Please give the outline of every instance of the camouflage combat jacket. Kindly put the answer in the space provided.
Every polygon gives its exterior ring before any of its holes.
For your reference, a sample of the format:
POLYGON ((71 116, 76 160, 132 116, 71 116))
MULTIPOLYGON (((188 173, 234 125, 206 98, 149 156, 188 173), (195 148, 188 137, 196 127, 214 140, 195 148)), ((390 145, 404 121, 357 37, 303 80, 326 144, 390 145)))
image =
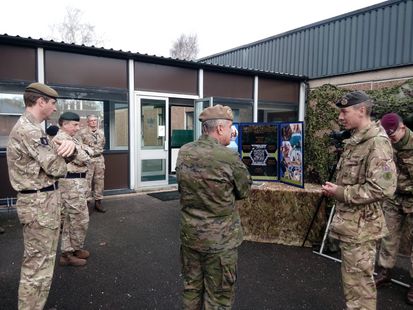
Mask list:
POLYGON ((385 199, 392 197, 396 188, 396 170, 391 143, 384 130, 378 123, 373 123, 366 128, 356 132, 348 139, 344 140, 345 144, 343 152, 337 166, 337 185, 344 190, 344 201, 336 201, 336 211, 330 229, 330 235, 334 238, 347 242, 359 243, 382 238, 388 233, 380 203, 385 199))
POLYGON ((413 136, 412 132, 406 127, 406 133, 402 139, 397 143, 393 144, 395 160, 398 171, 397 186, 396 194, 400 205, 405 213, 413 213, 413 136))
POLYGON ((241 244, 243 235, 239 213, 235 206, 235 200, 242 199, 248 195, 252 182, 248 171, 235 152, 222 145, 215 139, 204 134, 197 141, 186 144, 181 148, 177 159, 176 172, 181 198, 181 241, 183 245, 201 252, 215 253, 223 250, 235 248, 241 244))
POLYGON ((79 141, 75 138, 72 137, 68 134, 62 130, 59 130, 57 134, 52 140, 69 140, 73 141, 76 145, 76 149, 77 151, 75 155, 70 162, 67 163, 67 172, 74 173, 83 173, 87 172, 87 166, 91 160, 90 155, 94 153, 90 148, 84 145, 79 141))
POLYGON ((7 148, 7 159, 10 181, 12 186, 16 191, 29 190, 38 190, 49 186, 55 183, 58 178, 66 174, 66 163, 64 159, 57 155, 45 132, 44 132, 40 123, 36 120, 32 114, 26 111, 17 122, 10 133, 7 148))
POLYGON ((104 158, 99 155, 102 155, 104 150, 105 142, 105 138, 103 130, 99 129, 97 129, 94 133, 89 127, 85 127, 80 130, 77 137, 82 143, 89 147, 93 150, 92 160, 100 158, 104 158))

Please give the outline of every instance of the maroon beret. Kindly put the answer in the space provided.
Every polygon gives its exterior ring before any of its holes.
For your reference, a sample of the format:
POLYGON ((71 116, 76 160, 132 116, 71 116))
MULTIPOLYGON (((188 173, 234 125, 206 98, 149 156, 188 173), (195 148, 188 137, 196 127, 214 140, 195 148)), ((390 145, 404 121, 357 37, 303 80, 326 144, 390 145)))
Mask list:
POLYGON ((401 117, 396 113, 387 113, 389 114, 385 114, 381 119, 381 124, 382 126, 385 130, 388 135, 392 135, 398 129, 399 125, 402 121, 401 117))

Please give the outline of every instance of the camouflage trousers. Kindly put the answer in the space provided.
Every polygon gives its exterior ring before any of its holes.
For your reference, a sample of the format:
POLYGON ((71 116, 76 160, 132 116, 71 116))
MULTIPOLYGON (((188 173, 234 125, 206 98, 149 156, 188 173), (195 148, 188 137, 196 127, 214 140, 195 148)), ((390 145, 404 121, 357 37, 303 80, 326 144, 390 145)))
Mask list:
POLYGON ((83 249, 89 222, 89 214, 86 197, 87 189, 87 180, 84 178, 78 178, 74 179, 61 179, 60 181, 63 211, 63 224, 61 248, 62 253, 71 252, 78 250, 83 249))
POLYGON ((103 199, 104 183, 105 168, 105 164, 103 155, 92 159, 88 167, 87 176, 86 176, 89 186, 88 201, 93 200, 91 199, 99 200, 103 199))
POLYGON ((225 250, 218 253, 202 253, 181 245, 181 252, 182 270, 184 282, 183 301, 183 309, 188 310, 199 310, 203 309, 207 310, 218 309, 231 309, 235 296, 235 284, 237 277, 237 271, 238 249, 225 250))
MULTIPOLYGON (((398 252, 403 228, 404 224, 409 225, 409 232, 410 236, 413 235, 413 213, 406 213, 404 212, 399 200, 386 200, 383 205, 384 215, 385 213, 386 224, 389 231, 388 235, 382 239, 379 254, 378 265, 390 269, 394 267, 396 262, 398 252)), ((413 249, 410 250, 410 263, 411 261, 410 275, 413 279, 413 249)))
POLYGON ((59 235, 60 219, 60 193, 58 190, 50 192, 40 192, 32 194, 19 194, 16 207, 20 221, 23 225, 24 253, 21 270, 20 281, 18 292, 18 310, 42 310, 46 302, 52 281, 59 235))
POLYGON ((358 244, 340 241, 341 256, 342 260, 341 269, 343 287, 346 304, 346 309, 363 309, 374 310, 376 309, 377 293, 373 276, 376 251, 376 241, 374 240, 358 244))

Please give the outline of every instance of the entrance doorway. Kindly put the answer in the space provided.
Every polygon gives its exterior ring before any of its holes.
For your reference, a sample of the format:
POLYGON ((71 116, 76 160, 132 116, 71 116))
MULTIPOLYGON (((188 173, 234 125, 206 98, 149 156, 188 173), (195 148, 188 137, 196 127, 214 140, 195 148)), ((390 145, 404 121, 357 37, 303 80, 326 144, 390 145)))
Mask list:
POLYGON ((138 116, 138 141, 137 145, 138 149, 137 155, 138 159, 137 185, 140 187, 147 186, 159 186, 168 184, 168 138, 169 126, 168 121, 169 117, 168 98, 158 97, 137 96, 137 100, 139 109, 138 116))

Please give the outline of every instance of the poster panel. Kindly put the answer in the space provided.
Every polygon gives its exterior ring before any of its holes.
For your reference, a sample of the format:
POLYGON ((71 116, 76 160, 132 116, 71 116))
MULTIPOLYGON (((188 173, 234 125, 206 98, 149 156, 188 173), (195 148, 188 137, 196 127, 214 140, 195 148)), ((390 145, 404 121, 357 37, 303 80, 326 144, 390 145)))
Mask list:
POLYGON ((301 187, 304 187, 304 177, 303 173, 304 169, 303 156, 303 122, 291 122, 287 123, 279 123, 279 142, 280 140, 279 149, 279 178, 281 182, 301 187))
POLYGON ((240 155, 242 160, 247 167, 253 180, 260 181, 278 181, 278 125, 274 123, 240 123, 238 130, 240 138, 238 142, 240 155))

